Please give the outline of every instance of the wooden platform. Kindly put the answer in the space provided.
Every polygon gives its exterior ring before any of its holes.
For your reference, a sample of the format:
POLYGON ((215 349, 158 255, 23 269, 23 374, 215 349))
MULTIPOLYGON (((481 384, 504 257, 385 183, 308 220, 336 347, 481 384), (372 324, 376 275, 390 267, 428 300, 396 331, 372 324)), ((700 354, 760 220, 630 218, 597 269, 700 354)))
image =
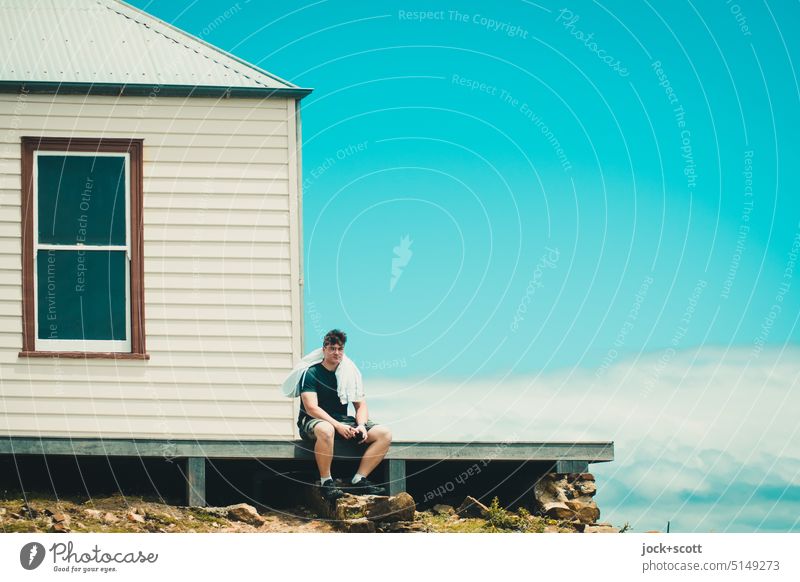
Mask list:
MULTIPOLYGON (((24 455, 117 456, 178 458, 186 460, 187 500, 188 505, 205 505, 205 459, 282 459, 313 460, 313 447, 303 441, 205 441, 141 439, 114 439, 35 437, 6 437, 0 437, 0 454, 24 455)), ((476 461, 487 460, 510 461, 553 461, 553 472, 587 472, 589 463, 608 462, 614 460, 614 445, 612 441, 592 442, 426 442, 394 441, 387 456, 387 480, 392 495, 406 489, 406 461, 476 461)), ((351 443, 336 442, 335 456, 339 458, 359 458, 363 450, 351 443)))

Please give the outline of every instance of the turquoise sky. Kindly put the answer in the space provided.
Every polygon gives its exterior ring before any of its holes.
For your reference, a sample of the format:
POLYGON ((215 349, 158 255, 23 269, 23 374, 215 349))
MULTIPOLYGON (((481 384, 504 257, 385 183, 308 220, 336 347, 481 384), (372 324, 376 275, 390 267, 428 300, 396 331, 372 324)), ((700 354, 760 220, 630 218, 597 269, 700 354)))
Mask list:
MULTIPOLYGON (((349 352, 371 382, 381 416, 412 435, 427 418, 418 405, 423 397, 439 412, 464 399, 465 387, 483 386, 500 402, 510 402, 507 385, 547 388, 564 398, 586 393, 630 408, 679 393, 687 404, 686 379, 723 408, 731 396, 755 402, 764 394, 796 396, 785 405, 797 409, 800 285, 796 263, 800 242, 800 202, 797 171, 800 92, 795 65, 800 59, 798 3, 674 2, 381 2, 136 1, 134 5, 301 86, 316 89, 303 102, 305 341, 309 351, 330 327, 349 332, 349 352), (621 385, 630 399, 618 401, 621 385)), ((616 442, 619 461, 595 470, 616 486, 602 502, 620 522, 640 511, 639 529, 664 528, 662 521, 646 522, 654 504, 685 503, 677 531, 798 531, 798 521, 778 519, 776 506, 798 513, 800 486, 797 431, 788 433, 762 480, 732 476, 768 518, 760 522, 726 506, 718 522, 698 508, 722 509, 720 500, 679 483, 658 495, 624 494, 625 471, 647 466, 653 473, 707 453, 711 430, 738 432, 745 420, 764 433, 775 427, 777 410, 758 408, 709 417, 707 425, 679 429, 689 450, 676 446, 673 461, 644 465, 643 435, 624 425, 585 423, 589 434, 616 442)), ((504 407, 491 430, 474 425, 476 408, 465 408, 457 428, 430 437, 488 438, 518 423, 523 438, 541 438, 531 412, 520 418, 504 407)), ((731 439, 714 444, 712 454, 740 456, 743 464, 766 452, 731 439)), ((666 421, 659 406, 651 409, 653 426, 666 421)))

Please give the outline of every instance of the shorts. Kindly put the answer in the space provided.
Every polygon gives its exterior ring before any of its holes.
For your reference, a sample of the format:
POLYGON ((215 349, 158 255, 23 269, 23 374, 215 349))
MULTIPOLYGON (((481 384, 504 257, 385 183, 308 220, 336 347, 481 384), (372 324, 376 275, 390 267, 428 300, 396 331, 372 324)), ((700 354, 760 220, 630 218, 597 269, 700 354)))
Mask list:
MULTIPOLYGON (((310 441, 315 441, 316 437, 314 430, 315 426, 321 422, 326 422, 321 419, 314 418, 309 416, 304 416, 299 419, 298 420, 297 424, 301 438, 310 441)), ((356 428, 357 425, 356 421, 353 416, 347 416, 340 419, 338 421, 356 428)), ((379 424, 369 420, 364 424, 367 432, 379 424)), ((339 440, 347 440, 340 436, 338 432, 335 433, 335 438, 339 440)))

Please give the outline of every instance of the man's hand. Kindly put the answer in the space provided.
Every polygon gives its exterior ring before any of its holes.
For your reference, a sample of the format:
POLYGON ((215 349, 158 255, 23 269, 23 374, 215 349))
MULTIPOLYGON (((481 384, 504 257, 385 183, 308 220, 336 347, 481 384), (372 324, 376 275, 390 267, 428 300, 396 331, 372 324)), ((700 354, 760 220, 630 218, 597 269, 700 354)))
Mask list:
POLYGON ((349 440, 354 437, 358 434, 356 429, 346 424, 340 422, 335 425, 335 430, 344 438, 349 440))
POLYGON ((364 425, 360 425, 354 429, 356 437, 361 437, 357 444, 363 444, 366 440, 368 436, 368 432, 364 425))

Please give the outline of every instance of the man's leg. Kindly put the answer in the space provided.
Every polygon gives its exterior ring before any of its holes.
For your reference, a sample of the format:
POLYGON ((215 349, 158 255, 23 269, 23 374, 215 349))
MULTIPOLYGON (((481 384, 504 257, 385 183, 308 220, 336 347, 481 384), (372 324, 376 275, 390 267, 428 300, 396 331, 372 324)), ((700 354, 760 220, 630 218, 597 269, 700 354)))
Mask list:
POLYGON ((313 430, 315 441, 315 457, 320 475, 321 496, 328 501, 334 501, 342 496, 345 493, 335 485, 331 475, 331 468, 333 452, 335 430, 329 422, 325 421, 320 421, 314 425, 313 430))
POLYGON ((321 478, 326 477, 331 475, 331 468, 333 452, 335 429, 328 421, 320 421, 315 425, 313 429, 315 437, 315 445, 314 449, 315 457, 321 478))
POLYGON ((392 439, 391 431, 386 427, 382 425, 377 425, 368 431, 366 442, 368 446, 361 460, 357 473, 366 477, 378 466, 385 456, 390 446, 392 439))

